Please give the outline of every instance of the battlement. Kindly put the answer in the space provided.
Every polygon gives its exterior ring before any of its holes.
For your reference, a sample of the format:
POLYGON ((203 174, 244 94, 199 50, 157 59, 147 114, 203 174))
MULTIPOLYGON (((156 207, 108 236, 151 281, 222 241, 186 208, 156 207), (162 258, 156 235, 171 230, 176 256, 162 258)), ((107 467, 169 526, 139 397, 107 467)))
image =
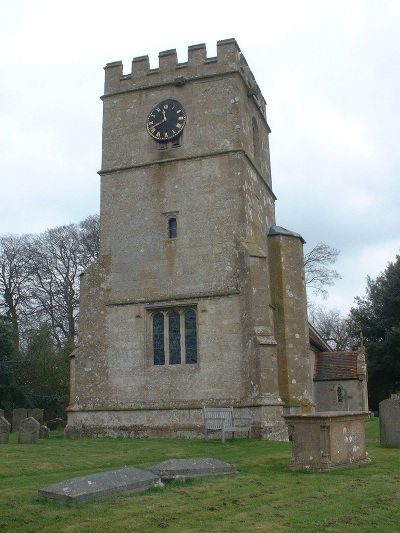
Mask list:
POLYGON ((131 74, 124 75, 122 61, 108 63, 105 68, 105 96, 121 92, 144 89, 154 86, 160 86, 170 84, 181 86, 194 79, 235 72, 239 72, 249 89, 249 96, 256 95, 263 108, 265 103, 255 79, 235 39, 226 39, 217 42, 217 57, 207 57, 206 44, 193 45, 188 47, 188 61, 179 63, 176 49, 167 50, 159 53, 159 68, 150 69, 149 55, 137 57, 132 60, 131 74))

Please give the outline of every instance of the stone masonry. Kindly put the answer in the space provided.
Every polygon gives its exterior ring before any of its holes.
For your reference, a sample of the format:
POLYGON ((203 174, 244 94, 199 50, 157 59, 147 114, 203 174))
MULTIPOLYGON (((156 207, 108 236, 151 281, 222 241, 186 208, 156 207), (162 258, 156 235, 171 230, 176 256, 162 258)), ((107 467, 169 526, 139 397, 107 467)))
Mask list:
MULTIPOLYGON (((312 411, 312 387, 308 345, 308 331, 301 237, 276 225, 269 156, 269 128, 266 117, 266 103, 242 53, 234 39, 217 42, 217 57, 207 57, 205 45, 189 46, 187 63, 179 63, 175 49, 159 53, 159 68, 150 69, 148 56, 134 58, 130 74, 124 74, 121 61, 105 66, 105 82, 101 179, 100 258, 81 277, 80 342, 71 357, 71 401, 68 411, 67 434, 127 436, 202 436, 202 406, 234 406, 239 416, 252 416, 252 434, 271 439, 287 439, 287 429, 281 414, 312 411), (181 348, 185 353, 186 309, 195 316, 196 360, 188 362, 155 364, 156 317, 180 316, 181 348), (151 110, 168 98, 180 102, 188 117, 177 146, 161 145, 149 135, 145 124, 151 110), (168 235, 168 222, 176 221, 177 235, 168 235)), ((178 333, 165 321, 164 349, 178 333)))

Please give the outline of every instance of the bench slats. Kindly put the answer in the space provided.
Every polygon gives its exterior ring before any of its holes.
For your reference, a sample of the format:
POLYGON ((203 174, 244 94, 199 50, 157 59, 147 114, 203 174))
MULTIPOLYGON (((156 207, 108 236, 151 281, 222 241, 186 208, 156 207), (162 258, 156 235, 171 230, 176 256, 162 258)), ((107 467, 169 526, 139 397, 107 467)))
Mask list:
POLYGON ((246 432, 249 439, 250 436, 251 424, 251 418, 241 417, 234 417, 233 412, 233 407, 221 408, 211 408, 203 407, 204 434, 206 439, 208 439, 208 431, 221 431, 222 435, 222 442, 225 442, 225 433, 232 433, 232 437, 234 438, 236 432, 246 432))

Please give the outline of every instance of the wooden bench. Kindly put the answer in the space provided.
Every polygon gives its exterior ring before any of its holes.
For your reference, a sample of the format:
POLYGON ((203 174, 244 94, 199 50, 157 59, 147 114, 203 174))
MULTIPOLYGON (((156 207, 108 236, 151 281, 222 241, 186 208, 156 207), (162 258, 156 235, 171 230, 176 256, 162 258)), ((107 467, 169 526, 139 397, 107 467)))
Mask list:
POLYGON ((203 407, 204 435, 207 440, 209 431, 220 431, 222 435, 222 442, 225 443, 225 434, 231 432, 234 439, 235 433, 247 433, 248 438, 250 438, 251 424, 251 418, 245 417, 234 417, 233 411, 233 407, 227 407, 215 408, 203 407))

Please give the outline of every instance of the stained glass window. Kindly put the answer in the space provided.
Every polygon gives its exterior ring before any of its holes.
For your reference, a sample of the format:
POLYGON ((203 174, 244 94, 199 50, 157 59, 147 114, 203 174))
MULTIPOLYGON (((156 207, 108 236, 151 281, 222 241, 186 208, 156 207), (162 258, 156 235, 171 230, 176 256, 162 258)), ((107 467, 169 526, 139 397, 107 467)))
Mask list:
POLYGON ((168 319, 169 321, 169 364, 181 364, 181 342, 180 319, 180 314, 176 311, 169 313, 168 319))
POLYGON ((164 315, 161 313, 156 313, 153 318, 153 347, 154 361, 154 365, 165 365, 165 358, 164 335, 164 315))
POLYGON ((196 364, 198 359, 197 352, 197 334, 196 311, 192 309, 183 308, 159 310, 153 315, 152 324, 152 333, 153 359, 154 365, 165 365, 196 364))
POLYGON ((196 313, 193 311, 187 311, 185 314, 185 363, 190 364, 197 363, 197 342, 196 319, 196 313))

